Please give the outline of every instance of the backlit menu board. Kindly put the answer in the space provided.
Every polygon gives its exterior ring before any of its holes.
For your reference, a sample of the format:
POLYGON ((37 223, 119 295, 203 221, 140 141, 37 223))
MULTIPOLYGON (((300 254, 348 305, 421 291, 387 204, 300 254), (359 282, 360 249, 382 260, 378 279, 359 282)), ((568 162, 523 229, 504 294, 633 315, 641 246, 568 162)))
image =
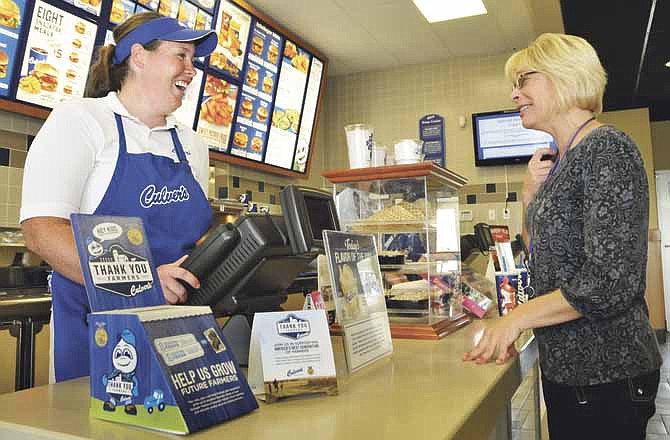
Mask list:
POLYGON ((309 153, 309 148, 314 126, 314 122, 316 117, 317 105, 323 73, 323 63, 315 57, 313 57, 308 81, 306 94, 303 109, 302 120, 298 134, 298 142, 292 168, 293 170, 301 173, 305 172, 309 153))
POLYGON ((293 160, 307 80, 307 74, 311 59, 311 55, 291 41, 287 40, 284 46, 280 73, 277 88, 265 160, 268 164, 287 169, 292 169, 293 160))
MULTIPOLYGON (((228 81, 211 75, 207 75, 204 90, 202 96, 197 126, 197 133, 209 144, 212 149, 220 151, 226 151, 228 146, 234 110, 238 94, 238 86, 232 84, 228 81)), ((243 144, 243 138, 238 135, 237 144, 243 144)))
POLYGON ((193 127, 193 122, 197 113, 200 93, 201 88, 204 75, 202 69, 196 68, 196 75, 188 86, 182 99, 182 104, 173 114, 178 121, 182 124, 189 127, 193 127))
POLYGON ((36 0, 33 12, 20 74, 16 96, 19 100, 51 108, 59 102, 83 95, 93 49, 97 26, 85 20, 42 1, 36 0))
POLYGON ((246 12, 229 1, 221 0, 216 27, 216 31, 218 36, 218 43, 217 47, 210 57, 210 65, 227 72, 234 78, 239 79, 245 57, 245 53, 251 24, 251 16, 246 12))
POLYGON ((25 15, 25 0, 0 0, 0 6, 4 12, 0 17, 0 96, 8 96, 10 83, 16 62, 18 41, 25 15))
MULTIPOLYGON (((175 116, 182 124, 190 126, 208 143, 214 158, 285 175, 306 174, 327 63, 324 57, 247 3, 230 0, 0 0, 0 98, 52 108, 61 101, 83 96, 95 44, 113 44, 112 30, 135 13, 149 11, 176 18, 184 26, 194 29, 214 29, 218 46, 212 54, 195 60, 196 73, 175 116)), ((31 106, 22 106, 27 110, 16 110, 32 114, 31 106)))
POLYGON ((64 0, 64 1, 92 14, 99 16, 102 4, 102 0, 64 0))

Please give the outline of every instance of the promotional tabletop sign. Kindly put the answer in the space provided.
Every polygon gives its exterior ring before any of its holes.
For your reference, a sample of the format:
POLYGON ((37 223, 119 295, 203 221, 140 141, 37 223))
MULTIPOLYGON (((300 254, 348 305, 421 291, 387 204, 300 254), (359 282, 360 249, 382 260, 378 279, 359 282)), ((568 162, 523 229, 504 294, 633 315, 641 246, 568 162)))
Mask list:
POLYGON ((209 307, 166 306, 141 218, 72 214, 71 220, 92 314, 88 314, 90 369, 90 413, 93 417, 182 434, 190 433, 244 414, 257 408, 257 403, 209 307))
POLYGON ((419 134, 420 138, 423 143, 424 160, 433 162, 444 167, 446 166, 445 152, 446 144, 444 126, 444 118, 436 114, 430 114, 421 118, 419 122, 419 134))
POLYGON ((79 255, 91 311, 95 312, 99 311, 161 305, 166 303, 163 294, 153 262, 142 220, 137 217, 121 217, 80 214, 71 214, 71 221, 79 255))
POLYGON ((88 315, 91 364, 90 373, 90 416, 180 434, 191 433, 242 415, 256 409, 258 405, 209 307, 164 305, 160 306, 92 313, 88 315))
POLYGON ((373 235, 344 233, 335 231, 323 231, 325 248, 328 259, 338 322, 342 327, 344 336, 345 354, 349 372, 354 372, 392 354, 393 349, 376 244, 373 235))
POLYGON ((251 336, 249 360, 249 382, 254 393, 257 397, 270 403, 281 398, 305 394, 324 393, 331 395, 337 395, 337 383, 333 352, 325 310, 304 310, 300 311, 255 313, 251 336))

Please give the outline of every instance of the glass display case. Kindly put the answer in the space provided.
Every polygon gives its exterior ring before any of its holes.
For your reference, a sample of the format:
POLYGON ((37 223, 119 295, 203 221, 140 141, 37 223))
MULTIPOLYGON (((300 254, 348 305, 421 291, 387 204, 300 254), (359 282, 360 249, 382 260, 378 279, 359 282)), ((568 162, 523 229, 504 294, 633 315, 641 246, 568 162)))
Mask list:
POLYGON ((330 171, 323 174, 332 184, 342 231, 373 234, 376 239, 393 337, 425 339, 438 339, 470 322, 462 310, 460 242, 458 189, 467 182, 465 178, 432 162, 414 164, 330 171))

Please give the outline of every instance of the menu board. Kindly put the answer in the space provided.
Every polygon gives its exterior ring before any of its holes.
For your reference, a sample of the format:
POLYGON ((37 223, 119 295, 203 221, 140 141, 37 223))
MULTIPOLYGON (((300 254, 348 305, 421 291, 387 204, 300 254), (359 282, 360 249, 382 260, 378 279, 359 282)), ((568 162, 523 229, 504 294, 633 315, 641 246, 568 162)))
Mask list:
MULTIPOLYGON (((208 74, 206 79, 198 117, 197 132, 209 145, 213 149, 220 151, 226 151, 229 140, 234 110, 238 95, 238 86, 218 77, 208 74)), ((236 139, 236 143, 240 145, 245 144, 249 140, 240 135, 236 139)))
POLYGON ((295 171, 303 173, 306 169, 307 161, 309 154, 309 149, 316 113, 321 81, 323 74, 323 63, 314 56, 312 60, 303 109, 302 119, 298 135, 298 142, 292 168, 295 171))
POLYGON ((175 18, 186 27, 199 30, 214 29, 217 36, 217 45, 212 55, 195 59, 196 73, 175 116, 181 123, 195 129, 213 151, 253 162, 257 168, 289 175, 306 173, 325 70, 325 59, 317 52, 309 48, 248 4, 230 0, 0 0, 0 97, 51 108, 61 101, 83 96, 96 38, 109 44, 114 42, 111 30, 134 14, 146 11, 155 11, 162 15, 175 18))
POLYGON ((300 120, 301 112, 311 55, 291 41, 287 40, 283 50, 282 63, 278 84, 265 159, 266 163, 291 170, 293 160, 300 120))
POLYGON ((83 96, 97 29, 96 25, 42 1, 36 0, 34 8, 21 69, 16 98, 23 101, 52 108, 60 101, 83 96))
POLYGON ((218 36, 218 45, 210 57, 210 65, 221 70, 225 71, 234 78, 239 79, 243 66, 251 22, 251 16, 246 12, 232 3, 226 0, 221 0, 216 27, 216 31, 218 36))
POLYGON ((3 12, 0 16, 0 96, 8 96, 9 92, 9 85, 13 76, 14 67, 17 53, 18 40, 25 14, 25 0, 0 0, 0 8, 3 12))
POLYGON ((64 0, 64 1, 81 9, 92 14, 99 16, 100 14, 102 0, 64 0))
POLYGON ((134 2, 130 0, 113 0, 109 18, 110 22, 114 24, 119 24, 132 15, 135 11, 136 6, 134 2))
POLYGON ((197 111, 200 91, 204 75, 202 69, 196 68, 196 74, 188 86, 182 99, 182 104, 173 114, 178 121, 184 125, 189 127, 193 127, 197 111))

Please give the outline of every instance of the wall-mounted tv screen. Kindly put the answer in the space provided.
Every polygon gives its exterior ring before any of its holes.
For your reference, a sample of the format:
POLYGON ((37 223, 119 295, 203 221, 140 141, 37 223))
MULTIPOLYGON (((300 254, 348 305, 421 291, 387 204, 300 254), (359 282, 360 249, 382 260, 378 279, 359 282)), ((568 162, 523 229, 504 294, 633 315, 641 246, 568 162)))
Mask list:
POLYGON ((485 166, 526 163, 537 149, 545 147, 548 148, 553 140, 552 136, 542 131, 526 129, 522 125, 519 111, 495 111, 489 112, 472 114, 472 120, 475 162, 476 166, 485 166))

